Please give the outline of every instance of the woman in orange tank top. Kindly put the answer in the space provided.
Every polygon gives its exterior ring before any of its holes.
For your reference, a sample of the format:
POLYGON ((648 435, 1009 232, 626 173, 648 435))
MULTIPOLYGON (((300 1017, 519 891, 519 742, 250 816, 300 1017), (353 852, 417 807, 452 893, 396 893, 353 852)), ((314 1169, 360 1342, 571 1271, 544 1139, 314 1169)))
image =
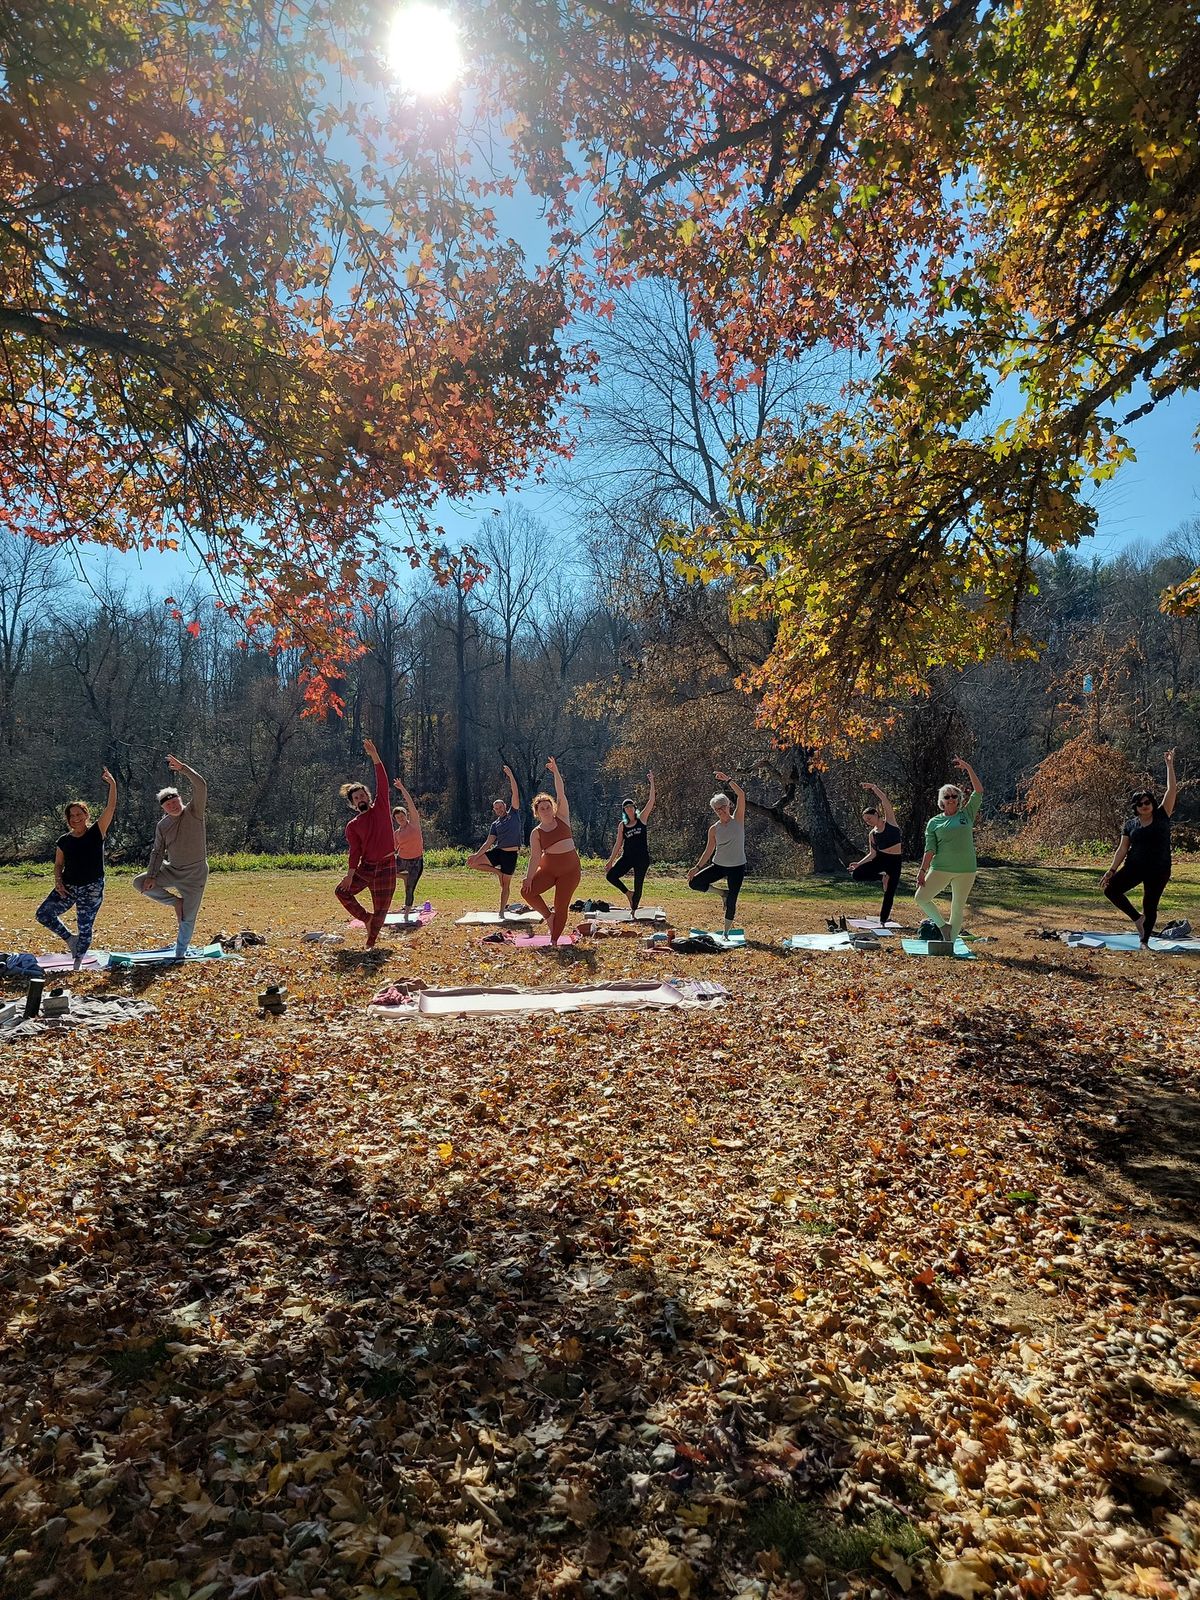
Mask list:
POLYGON ((570 828, 570 811, 561 774, 554 757, 547 760, 547 768, 553 777, 555 797, 543 792, 535 796, 531 806, 538 824, 531 830, 529 867, 521 891, 524 901, 541 913, 549 925, 552 944, 557 944, 566 926, 571 900, 581 880, 581 865, 570 828), (542 897, 552 888, 554 892, 552 912, 542 897))

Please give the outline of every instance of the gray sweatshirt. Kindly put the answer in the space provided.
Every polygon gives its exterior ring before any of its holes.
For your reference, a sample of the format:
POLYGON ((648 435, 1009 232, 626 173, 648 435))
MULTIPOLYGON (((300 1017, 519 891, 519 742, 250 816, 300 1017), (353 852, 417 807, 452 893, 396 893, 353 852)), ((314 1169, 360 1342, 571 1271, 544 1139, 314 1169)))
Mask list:
POLYGON ((189 780, 192 791, 191 797, 178 817, 163 815, 157 824, 147 869, 150 876, 156 877, 165 860, 175 873, 207 873, 205 815, 207 796, 206 782, 188 767, 181 767, 180 772, 189 780))

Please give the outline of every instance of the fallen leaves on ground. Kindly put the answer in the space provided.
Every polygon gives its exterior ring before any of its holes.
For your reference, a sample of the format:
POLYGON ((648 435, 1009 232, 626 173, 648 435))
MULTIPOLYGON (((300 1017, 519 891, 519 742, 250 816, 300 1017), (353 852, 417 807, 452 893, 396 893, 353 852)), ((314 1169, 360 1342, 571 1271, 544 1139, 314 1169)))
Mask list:
MULTIPOLYGON (((136 978, 157 1016, 92 1038, 42 1038, 0 1057, 5 1103, 0 1591, 6 1595, 365 1600, 462 1595, 797 1597, 807 1595, 1192 1596, 1200 1590, 1200 1266, 1195 1201, 1196 970, 1186 965, 1055 951, 1032 960, 1008 930, 971 966, 876 955, 782 957, 769 944, 796 919, 755 906, 762 946, 686 966, 729 983, 734 1003, 714 1013, 605 1013, 424 1024, 388 1024, 364 1010, 379 971, 301 942, 302 914, 281 915, 253 959, 136 978), (278 1023, 256 1018, 253 996, 264 981, 287 981, 291 1007, 278 1023)), ((615 941, 573 952, 498 952, 442 922, 397 942, 386 971, 438 981, 644 975, 671 966, 615 941)), ((222 882, 250 920, 269 914, 270 884, 222 882)))

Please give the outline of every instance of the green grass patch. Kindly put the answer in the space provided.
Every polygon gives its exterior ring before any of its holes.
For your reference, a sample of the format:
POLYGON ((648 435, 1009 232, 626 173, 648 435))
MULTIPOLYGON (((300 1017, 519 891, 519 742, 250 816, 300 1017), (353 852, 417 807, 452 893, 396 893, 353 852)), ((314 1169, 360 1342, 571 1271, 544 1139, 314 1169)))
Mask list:
POLYGON ((780 1498, 766 1504, 747 1524, 747 1535, 753 1549, 775 1551, 790 1568, 798 1568, 806 1558, 815 1557, 835 1572, 850 1573, 871 1569, 874 1555, 887 1547, 909 1560, 925 1548, 926 1542, 915 1524, 898 1514, 874 1513, 861 1523, 850 1523, 823 1508, 801 1501, 780 1498))

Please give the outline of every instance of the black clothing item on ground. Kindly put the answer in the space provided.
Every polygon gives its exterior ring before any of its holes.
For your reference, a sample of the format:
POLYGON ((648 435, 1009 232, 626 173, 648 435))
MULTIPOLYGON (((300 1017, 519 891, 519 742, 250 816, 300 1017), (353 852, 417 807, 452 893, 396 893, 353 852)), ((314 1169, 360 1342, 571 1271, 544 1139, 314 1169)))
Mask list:
POLYGON ((1162 895, 1170 878, 1169 863, 1166 871, 1147 871, 1139 869, 1127 858, 1110 880, 1104 891, 1106 898, 1132 921, 1136 921, 1139 915, 1143 916, 1142 941, 1147 942, 1153 932, 1162 895), (1143 885, 1143 908, 1140 914, 1128 899, 1126 891, 1139 885, 1143 885))
POLYGON ((641 901, 644 881, 648 870, 648 857, 643 859, 624 854, 606 874, 606 881, 627 897, 630 892, 622 880, 624 874, 631 871, 633 875, 633 887, 631 909, 637 911, 641 901))
POLYGON ((880 925, 886 925, 892 909, 895 895, 900 885, 903 862, 901 855, 878 855, 856 867, 850 873, 855 882, 867 882, 883 878, 884 890, 879 916, 880 925))
POLYGON ((1158 874, 1164 871, 1169 875, 1171 862, 1171 818, 1159 803, 1155 801, 1150 822, 1142 822, 1138 816, 1131 817, 1123 826, 1123 834, 1130 841, 1125 864, 1141 872, 1158 874))
POLYGON ((55 848, 63 853, 63 882, 68 886, 78 886, 94 883, 104 878, 104 838, 96 822, 92 822, 82 835, 77 837, 69 831, 57 839, 55 848))
POLYGON ((689 886, 694 891, 703 892, 722 878, 726 879, 727 887, 723 892, 725 901, 725 919, 731 922, 735 919, 738 897, 745 877, 746 869, 744 865, 725 867, 714 864, 710 864, 697 873, 690 881, 689 886))

